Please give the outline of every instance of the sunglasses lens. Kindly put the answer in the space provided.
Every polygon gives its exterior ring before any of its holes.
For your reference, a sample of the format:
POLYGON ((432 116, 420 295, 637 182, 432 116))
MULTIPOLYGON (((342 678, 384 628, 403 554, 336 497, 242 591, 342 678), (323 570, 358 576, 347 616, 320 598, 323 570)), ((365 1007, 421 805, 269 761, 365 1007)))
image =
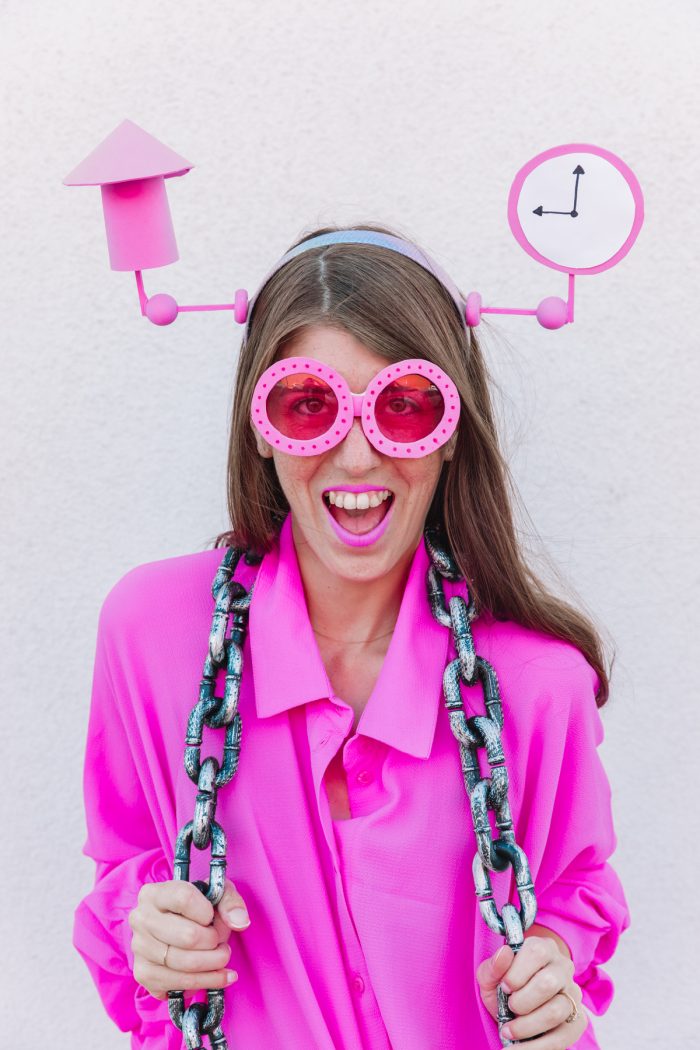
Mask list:
POLYGON ((285 436, 297 440, 305 440, 320 436, 330 429, 338 415, 338 402, 335 394, 329 385, 323 380, 308 374, 295 374, 281 380, 271 389, 267 399, 267 414, 273 426, 285 436))
POLYGON ((375 405, 375 414, 379 428, 384 436, 392 441, 408 443, 427 437, 438 425, 444 413, 444 400, 440 391, 427 377, 409 374, 394 381, 382 390, 378 396, 375 405))

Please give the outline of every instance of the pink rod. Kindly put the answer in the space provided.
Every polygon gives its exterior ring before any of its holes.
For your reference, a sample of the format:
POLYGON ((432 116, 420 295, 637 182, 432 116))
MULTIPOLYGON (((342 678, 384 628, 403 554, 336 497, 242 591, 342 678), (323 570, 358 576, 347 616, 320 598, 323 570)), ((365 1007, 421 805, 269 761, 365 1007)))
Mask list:
POLYGON ((137 288, 138 290, 140 305, 142 315, 145 316, 145 309, 147 301, 147 297, 145 293, 142 272, 137 269, 135 272, 137 288))
POLYGON ((571 272, 568 276, 568 295, 567 299, 568 315, 567 321, 572 324, 574 320, 574 285, 575 275, 571 272))
POLYGON ((483 314, 486 313, 505 314, 518 315, 527 315, 536 316, 536 310, 526 309, 516 309, 494 308, 490 308, 482 307, 480 312, 483 314))
MULTIPOLYGON (((212 305, 178 306, 178 312, 190 311, 234 310, 235 304, 212 305)), ((141 309, 141 313, 145 316, 145 310, 148 299, 145 291, 142 272, 138 270, 135 273, 141 309)))

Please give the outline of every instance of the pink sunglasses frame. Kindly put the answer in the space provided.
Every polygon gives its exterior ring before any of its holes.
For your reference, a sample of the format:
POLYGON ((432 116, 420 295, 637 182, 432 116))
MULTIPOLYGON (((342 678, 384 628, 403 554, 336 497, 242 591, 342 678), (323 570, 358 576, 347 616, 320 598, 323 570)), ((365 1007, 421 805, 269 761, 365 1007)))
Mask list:
POLYGON ((356 417, 360 417, 363 431, 367 439, 380 453, 399 458, 420 458, 436 450, 448 441, 457 427, 460 411, 459 393, 453 381, 435 363, 420 359, 409 359, 388 365, 377 374, 363 393, 353 393, 343 377, 328 366, 312 358, 302 357, 291 357, 279 360, 263 372, 255 387, 251 408, 251 419, 256 428, 269 444, 288 454, 303 456, 318 455, 330 450, 342 441, 350 430, 356 417), (338 399, 338 413, 333 424, 325 433, 303 441, 288 437, 275 428, 267 415, 267 397, 276 382, 295 373, 318 376, 329 384, 338 399), (443 395, 444 412, 437 426, 428 435, 414 442, 395 442, 383 436, 376 419, 374 407, 380 392, 392 382, 408 374, 418 374, 430 379, 443 395))

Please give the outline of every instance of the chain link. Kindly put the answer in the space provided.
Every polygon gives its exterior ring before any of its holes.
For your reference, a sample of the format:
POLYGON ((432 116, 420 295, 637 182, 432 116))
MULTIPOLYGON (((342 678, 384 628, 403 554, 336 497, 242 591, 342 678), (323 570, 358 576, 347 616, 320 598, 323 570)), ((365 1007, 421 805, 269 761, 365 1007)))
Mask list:
MULTIPOLYGON (((227 549, 213 582, 212 590, 215 606, 198 701, 190 712, 186 733, 184 764, 188 776, 197 786, 194 815, 179 831, 175 847, 174 880, 189 881, 192 843, 199 850, 210 848, 209 881, 195 880, 194 885, 216 906, 222 898, 225 886, 227 842, 224 830, 215 819, 218 790, 232 779, 238 768, 241 738, 241 718, 238 708, 243 662, 243 648, 253 587, 248 592, 233 576, 244 550, 232 547, 227 549), (222 761, 213 756, 200 759, 204 725, 225 730, 222 761), (215 695, 217 673, 225 666, 226 672, 223 698, 215 695), (230 637, 226 637, 229 621, 231 625, 230 637)), ((185 1008, 183 991, 168 991, 168 1004, 171 1020, 181 1030, 187 1050, 204 1050, 203 1038, 206 1033, 212 1050, 227 1050, 227 1042, 221 1026, 224 1009, 223 989, 207 990, 207 1004, 196 1002, 185 1008)), ((260 557, 246 554, 245 560, 250 566, 259 563, 260 557)))
MULTIPOLYGON (((428 595, 434 620, 451 630, 457 657, 444 668, 443 693, 452 731, 459 744, 463 776, 470 803, 477 848, 472 867, 472 871, 481 915, 490 929, 504 937, 515 954, 522 948, 525 931, 533 924, 538 910, 528 858, 516 841, 508 797, 509 780, 502 743, 503 713, 497 676, 492 664, 476 654, 470 625, 478 614, 471 594, 468 603, 459 595, 446 602, 443 580, 458 581, 462 578, 454 559, 440 540, 436 530, 428 528, 425 533, 426 546, 431 562, 427 578, 428 595), (500 914, 494 899, 489 871, 504 872, 510 865, 513 869, 520 905, 519 910, 509 903, 504 904, 500 914), (486 711, 485 715, 466 716, 461 693, 461 685, 471 686, 481 683, 486 711), (482 777, 478 754, 480 748, 485 749, 491 777, 482 777), (498 837, 494 840, 487 810, 494 811, 498 837)), ((530 1040, 509 1040, 502 1035, 500 1028, 515 1016, 508 1008, 508 996, 499 985, 497 989, 499 1035, 503 1047, 530 1040)))
MULTIPOLYGON (((443 693, 452 731, 459 745, 462 771, 469 800, 477 845, 472 870, 481 915, 490 929, 504 937, 515 954, 523 947, 524 931, 534 923, 537 907, 528 858, 516 842, 508 796, 508 775, 502 743, 503 713, 497 676, 490 663, 476 654, 470 623, 479 615, 471 595, 467 603, 460 595, 446 600, 443 581, 462 581, 458 566, 434 529, 427 528, 424 536, 431 563, 427 576, 428 597, 434 620, 451 631, 457 657, 444 668, 443 693), (504 872, 512 866, 521 908, 505 903, 500 913, 494 899, 489 871, 504 872), (460 689, 481 682, 486 713, 467 718, 460 689), (484 749, 491 776, 482 778, 478 749, 484 749), (487 811, 493 810, 499 837, 494 839, 487 811)), ((197 786, 194 817, 179 832, 175 848, 174 879, 189 880, 191 846, 211 850, 209 881, 195 880, 194 885, 216 906, 224 893, 227 841, 223 828, 215 820, 218 788, 230 782, 238 768, 241 741, 241 720, 238 705, 243 663, 242 653, 253 587, 248 591, 232 578, 244 550, 228 547, 212 585, 215 608, 198 701, 188 718, 184 762, 188 776, 197 786), (226 729, 221 764, 213 755, 201 760, 203 726, 226 729), (215 696, 216 676, 222 667, 226 668, 224 697, 215 696), (226 637, 229 620, 233 619, 230 637, 226 637)), ((212 1050, 229 1050, 221 1025, 224 1009, 223 989, 207 991, 207 1003, 193 1003, 185 1009, 183 991, 168 991, 169 1013, 174 1024, 182 1031, 187 1050, 204 1050, 203 1036, 207 1034, 212 1050)), ((514 1017, 508 1006, 508 997, 498 985, 498 1030, 502 1046, 515 1045, 501 1034, 501 1027, 514 1017)), ((261 558, 246 553, 247 564, 258 564, 261 558)))

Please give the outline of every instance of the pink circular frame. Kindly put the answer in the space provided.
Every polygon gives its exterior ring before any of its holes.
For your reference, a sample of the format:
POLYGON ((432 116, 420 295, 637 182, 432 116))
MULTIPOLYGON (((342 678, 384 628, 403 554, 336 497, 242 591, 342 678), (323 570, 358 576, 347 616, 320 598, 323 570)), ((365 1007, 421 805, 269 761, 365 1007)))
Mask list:
POLYGON ((644 215, 644 202, 640 184, 631 169, 615 154, 600 147, 588 144, 568 144, 547 150, 537 155, 524 165, 516 175, 509 194, 508 203, 508 221, 514 236, 523 249, 534 259, 544 265, 562 272, 573 274, 595 274, 610 268, 620 262, 633 246, 643 223, 644 215), (540 164, 552 158, 574 152, 587 152, 601 157, 613 165, 627 182, 633 196, 635 207, 635 216, 631 231, 621 248, 609 259, 595 267, 583 268, 572 268, 553 262, 539 253, 526 238, 517 214, 517 203, 525 178, 540 164))
POLYGON ((434 363, 421 359, 409 359, 388 365, 376 375, 364 393, 353 394, 344 378, 328 366, 312 358, 292 357, 278 360, 262 374, 255 387, 251 408, 251 418, 256 428, 269 444, 288 454, 305 456, 322 454, 339 444, 350 430, 355 417, 359 416, 366 439, 381 453, 398 458, 420 458, 439 448, 448 441, 457 426, 460 410, 459 393, 453 381, 434 363), (288 437, 275 428, 269 419, 266 408, 268 394, 278 381, 294 372, 316 375, 327 382, 337 396, 339 409, 334 424, 324 433, 310 440, 302 441, 288 437), (408 374, 419 374, 431 379, 443 395, 445 410, 436 428, 425 437, 415 442, 393 442, 381 434, 374 411, 375 402, 382 390, 396 379, 408 374))

